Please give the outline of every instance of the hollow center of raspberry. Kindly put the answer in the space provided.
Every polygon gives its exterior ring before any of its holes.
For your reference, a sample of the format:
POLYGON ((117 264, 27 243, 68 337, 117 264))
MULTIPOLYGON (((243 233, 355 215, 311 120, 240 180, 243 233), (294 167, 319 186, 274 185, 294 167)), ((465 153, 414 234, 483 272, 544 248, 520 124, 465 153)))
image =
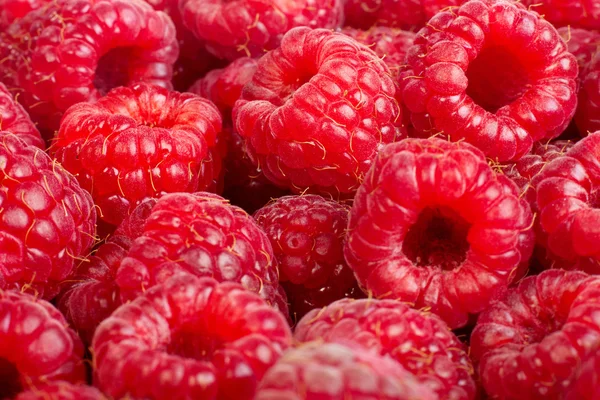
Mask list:
POLYGON ((284 77, 283 85, 280 91, 280 97, 284 102, 291 98, 298 89, 305 84, 309 82, 312 77, 318 72, 309 66, 302 66, 304 67, 299 67, 297 71, 284 77))
POLYGON ((21 385, 19 372, 15 365, 11 362, 5 359, 0 357, 0 399, 8 399, 13 398, 17 395, 23 391, 23 386, 21 385))
POLYGON ((129 77, 130 59, 134 49, 127 47, 115 48, 109 51, 100 58, 95 73, 95 77, 93 82, 94 86, 104 97, 111 89, 122 86, 126 86, 129 82, 129 77))
POLYGON ((492 46, 483 49, 476 59, 472 61, 466 73, 469 82, 467 93, 475 102, 489 112, 495 112, 502 107, 508 105, 523 95, 530 85, 529 69, 514 52, 499 46, 492 46))
POLYGON ((467 236, 470 225, 454 211, 446 208, 426 208, 420 214, 417 221, 409 230, 403 243, 402 251, 412 262, 419 266, 425 266, 436 267, 446 271, 452 270, 459 266, 465 261, 469 247, 467 236))
POLYGON ((211 360, 214 352, 219 346, 219 341, 212 337, 198 332, 193 329, 185 327, 172 332, 171 336, 171 340, 167 349, 167 353, 187 358, 193 358, 193 359, 206 361, 211 360))

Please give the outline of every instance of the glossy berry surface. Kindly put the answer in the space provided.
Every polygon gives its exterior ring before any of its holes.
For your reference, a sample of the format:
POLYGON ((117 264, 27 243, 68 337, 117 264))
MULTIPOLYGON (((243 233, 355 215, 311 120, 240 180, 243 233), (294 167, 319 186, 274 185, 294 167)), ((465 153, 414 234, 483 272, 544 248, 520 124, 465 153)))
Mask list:
POLYGON ((5 28, 31 11, 44 5, 50 2, 50 0, 0 0, 0 27, 5 28))
POLYGON ((593 0, 544 0, 540 1, 534 0, 524 0, 523 4, 543 16, 547 20, 558 27, 565 26, 569 26, 577 28, 596 29, 600 29, 600 3, 593 0))
POLYGON ((600 130, 600 54, 596 53, 592 59, 582 71, 580 82, 580 89, 578 97, 579 103, 575 119, 576 124, 580 134, 584 136, 596 131, 600 130))
POLYGON ((579 369, 570 387, 566 390, 565 399, 568 400, 592 400, 598 398, 600 395, 600 352, 595 351, 585 360, 579 369))
POLYGON ((0 82, 0 131, 7 131, 17 136, 26 143, 43 149, 46 147, 44 142, 38 130, 35 126, 22 106, 13 98, 13 94, 0 82))
POLYGON ((62 381, 54 382, 55 383, 45 384, 40 387, 33 388, 27 391, 23 392, 16 396, 15 400, 106 400, 106 397, 97 389, 93 387, 87 386, 81 384, 77 385, 62 381))

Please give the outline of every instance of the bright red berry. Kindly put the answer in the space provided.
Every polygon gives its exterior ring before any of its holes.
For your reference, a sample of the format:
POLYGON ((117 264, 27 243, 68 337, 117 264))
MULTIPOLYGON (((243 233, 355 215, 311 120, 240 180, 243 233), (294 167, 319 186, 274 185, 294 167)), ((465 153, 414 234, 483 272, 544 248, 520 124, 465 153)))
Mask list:
POLYGON ((93 342, 98 386, 109 395, 115 398, 125 397, 167 399, 252 399, 257 385, 265 372, 291 343, 291 333, 284 317, 255 294, 234 283, 220 283, 210 278, 200 278, 187 274, 180 274, 153 288, 132 302, 122 306, 98 327, 93 342))
POLYGON ((12 133, 29 145, 35 146, 44 149, 45 144, 38 130, 33 123, 24 109, 13 97, 6 87, 0 82, 0 131, 7 131, 12 133))
POLYGON ((491 398, 506 399, 561 399, 563 392, 572 379, 576 368, 580 365, 582 359, 600 346, 600 324, 596 316, 600 311, 600 280, 581 272, 552 270, 526 278, 515 288, 510 289, 505 296, 480 315, 471 337, 471 356, 479 365, 479 374, 484 388, 491 398))
POLYGON ((44 385, 40 387, 33 388, 25 392, 20 393, 14 400, 106 400, 106 397, 96 388, 79 384, 79 385, 72 384, 67 382, 60 381, 44 385))
POLYGON ((569 123, 575 111, 578 69, 576 59, 570 53, 554 27, 538 15, 512 2, 501 0, 473 0, 457 8, 437 14, 417 35, 407 57, 408 68, 400 74, 403 102, 410 111, 412 124, 419 135, 431 135, 439 132, 455 141, 464 140, 478 147, 489 157, 499 161, 517 160, 530 151, 533 142, 551 139, 561 134, 569 123))
POLYGON ((580 69, 580 76, 597 51, 600 40, 600 33, 596 31, 577 28, 573 28, 569 27, 562 27, 557 30, 567 45, 569 51, 577 58, 580 69))
POLYGON ((589 356, 577 370, 577 375, 574 379, 571 385, 564 396, 565 400, 592 400, 600 398, 600 351, 597 350, 589 356))
POLYGON ((541 15, 552 24, 558 27, 565 26, 569 26, 590 29, 600 29, 600 3, 594 0, 524 0, 523 4, 541 15))
POLYGON ((592 132, 600 131, 600 53, 595 53, 595 55, 585 68, 582 70, 579 94, 578 96, 579 102, 575 119, 577 127, 581 136, 585 136, 592 132))
POLYGON ((422 0, 346 0, 344 9, 345 15, 345 24, 351 27, 367 30, 375 25, 413 30, 421 28, 427 20, 422 0))
POLYGON ((0 0, 0 28, 4 29, 6 28, 17 20, 23 17, 32 10, 39 8, 50 2, 52 0, 0 0))

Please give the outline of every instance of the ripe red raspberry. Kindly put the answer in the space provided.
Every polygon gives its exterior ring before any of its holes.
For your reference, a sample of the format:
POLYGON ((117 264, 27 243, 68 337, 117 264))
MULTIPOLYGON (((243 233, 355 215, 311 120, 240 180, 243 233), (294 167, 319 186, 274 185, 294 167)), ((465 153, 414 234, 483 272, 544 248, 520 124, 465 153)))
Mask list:
POLYGON ((580 75, 592 59, 600 44, 600 33, 596 31, 567 27, 558 28, 558 32, 566 43, 569 51, 577 58, 580 69, 580 75))
POLYGON ((361 300, 344 299, 335 302, 322 309, 311 311, 300 321, 295 330, 295 339, 301 342, 319 341, 345 343, 354 342, 378 354, 391 357, 416 377, 418 381, 432 390, 442 399, 475 399, 476 386, 472 376, 473 368, 464 347, 444 322, 435 315, 412 309, 408 305, 392 300, 365 299, 361 300))
POLYGON ((161 197, 152 210, 145 223, 142 235, 134 240, 126 258, 122 262, 117 273, 117 281, 123 301, 131 300, 150 287, 163 282, 181 270, 199 276, 210 276, 220 281, 232 281, 240 283, 250 291, 254 292, 286 314, 287 306, 283 290, 279 287, 277 266, 271 245, 268 239, 250 216, 240 209, 229 205, 225 199, 209 193, 174 193, 161 197))
POLYGON ((213 0, 180 0, 180 9, 185 25, 200 39, 205 43, 208 51, 220 58, 232 60, 243 56, 256 57, 279 46, 283 35, 293 27, 302 26, 308 26, 312 28, 336 28, 340 26, 343 18, 343 8, 340 0, 298 0, 294 1, 280 0, 233 0, 229 1, 213 0))
POLYGON ((73 330, 69 329, 63 316, 49 303, 26 294, 10 291, 0 291, 0 318, 2 325, 0 332, 0 392, 0 399, 12 399, 22 391, 55 381, 65 381, 75 383, 85 383, 86 373, 83 358, 84 347, 73 330))
POLYGON ((501 0, 473 0, 456 9, 437 14, 417 35, 407 57, 408 68, 400 74, 404 105, 411 111, 410 120, 418 133, 428 135, 441 132, 455 141, 464 140, 480 148, 487 156, 499 161, 517 160, 531 149, 533 142, 554 138, 563 132, 575 112, 578 67, 576 61, 552 25, 537 15, 512 2, 501 0))
POLYGON ((121 307, 99 326, 94 337, 93 348, 97 368, 95 372, 99 387, 114 399, 129 396, 135 398, 178 399, 252 399, 258 382, 265 372, 291 343, 291 333, 283 316, 255 294, 234 283, 220 283, 210 278, 200 278, 187 274, 179 274, 147 291, 144 295, 121 307))
POLYGON ((600 3, 595 0, 523 0, 523 4, 538 13, 555 26, 566 26, 579 27, 589 29, 600 29, 600 3))
POLYGON ((279 267, 280 281, 285 289, 291 304, 291 313, 299 319, 310 310, 323 307, 338 299, 362 294, 351 269, 346 264, 343 254, 343 242, 346 236, 349 207, 316 195, 281 197, 258 211, 254 216, 258 224, 266 233, 271 243, 279 267))
POLYGON ((339 344, 321 344, 315 343, 288 351, 266 374, 259 387, 255 400, 280 400, 284 399, 305 400, 317 399, 328 400, 364 399, 377 400, 432 400, 438 398, 426 387, 418 383, 414 377, 391 359, 386 357, 380 357, 358 347, 350 347, 339 344))
POLYGON ((73 270, 76 260, 86 255, 94 241, 96 214, 91 197, 86 191, 82 190, 76 180, 56 162, 52 160, 39 148, 27 145, 12 133, 0 132, 0 289, 13 289, 30 290, 48 299, 57 295, 58 284, 69 277, 73 270))
POLYGON ((600 398, 600 351, 596 350, 584 361, 582 366, 578 368, 577 375, 572 384, 566 392, 565 396, 565 400, 592 400, 600 398))
POLYGON ((170 88, 172 75, 172 66, 177 57, 178 49, 174 25, 167 15, 153 10, 151 6, 140 0, 55 0, 33 11, 13 24, 0 35, 0 78, 10 88, 19 88, 20 94, 19 99, 43 132, 51 134, 58 128, 61 115, 72 105, 79 102, 97 100, 112 88, 142 81, 149 82, 170 88))
POLYGON ((395 98, 396 88, 385 65, 373 52, 346 35, 322 29, 294 28, 284 36, 280 48, 267 54, 259 60, 258 70, 243 90, 242 97, 234 107, 234 124, 237 131, 246 139, 250 156, 272 182, 282 187, 288 187, 297 193, 308 189, 337 196, 355 192, 375 155, 385 143, 396 141, 402 136, 400 108, 395 98))
POLYGON ((364 289, 378 298, 394 298, 408 303, 417 308, 426 307, 439 316, 453 329, 466 325, 470 314, 476 314, 486 309, 491 300, 505 290, 529 258, 533 248, 532 213, 526 201, 520 199, 516 185, 503 175, 496 175, 480 151, 467 143, 453 143, 433 138, 429 139, 408 139, 387 146, 380 152, 357 194, 350 216, 349 231, 345 247, 345 257, 364 289))
POLYGON ((32 10, 39 8, 51 1, 52 0, 0 0, 0 28, 4 29, 14 22, 18 19, 23 17, 32 10))
POLYGON ((80 103, 69 108, 63 118, 52 149, 57 159, 72 173, 77 177, 82 186, 90 192, 101 212, 100 217, 109 224, 118 225, 136 205, 147 198, 158 197, 164 193, 213 189, 221 168, 219 156, 215 151, 217 136, 221 130, 221 118, 215 106, 207 100, 190 93, 179 93, 148 84, 139 84, 115 89, 95 103, 80 103))
POLYGON ((581 136, 585 136, 590 133, 600 130, 600 53, 595 53, 595 55, 581 74, 581 80, 578 98, 579 102, 575 119, 577 127, 581 136))
POLYGON ((53 382, 40 388, 33 388, 25 392, 20 393, 14 400, 106 400, 106 397, 97 389, 89 386, 81 385, 76 385, 66 382, 53 382))
POLYGON ((26 143, 43 149, 45 148, 45 144, 39 132, 22 106, 13 99, 13 97, 4 84, 0 83, 0 131, 7 131, 13 133, 26 143))
POLYGON ((594 351, 600 344, 600 324, 596 316, 600 310, 600 280, 581 272, 552 270, 526 278, 515 288, 510 289, 505 296, 480 315, 471 337, 471 356, 479 365, 479 373, 483 386, 490 397, 502 399, 560 399, 562 393, 572 380, 575 368, 579 366, 582 358, 594 351))
POLYGON ((421 28, 427 21, 421 0, 346 0, 344 9, 345 15, 345 24, 351 27, 367 30, 375 25, 394 27, 409 30, 421 28))

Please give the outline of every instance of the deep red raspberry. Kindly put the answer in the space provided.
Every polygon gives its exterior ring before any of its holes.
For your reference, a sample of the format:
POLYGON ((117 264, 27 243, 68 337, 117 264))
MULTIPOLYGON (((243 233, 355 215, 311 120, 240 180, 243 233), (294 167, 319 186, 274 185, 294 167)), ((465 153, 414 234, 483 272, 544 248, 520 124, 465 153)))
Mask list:
POLYGON ((18 19, 23 17, 32 10, 39 8, 51 1, 52 0, 0 0, 0 28, 4 29, 14 22, 18 19))
POLYGON ((427 21, 421 0, 346 0, 344 8, 345 16, 345 24, 351 27, 367 30, 375 25, 394 27, 409 30, 413 30, 421 28, 427 21))
POLYGON ((153 10, 151 6, 140 0, 55 0, 33 11, 0 34, 0 78, 10 88, 19 88, 20 100, 42 131, 51 135, 58 127, 62 113, 73 104, 84 101, 95 101, 115 87, 145 81, 167 87, 171 86, 172 66, 178 56, 178 46, 173 23, 167 15, 153 10))
POLYGON ((600 343, 600 324, 596 316, 600 311, 600 280, 581 272, 552 270, 543 272, 539 275, 525 278, 517 287, 512 289, 501 299, 480 315, 471 337, 471 356, 479 365, 479 373, 484 388, 492 398, 507 399, 560 399, 562 393, 572 380, 575 368, 579 366, 582 358, 591 353, 600 343))
POLYGON ((345 346, 338 344, 321 344, 315 343, 289 351, 268 371, 260 385, 255 400, 280 400, 284 399, 303 400, 321 399, 328 400, 364 399, 375 400, 432 400, 437 398, 428 388, 418 383, 414 377, 390 358, 377 356, 361 348, 345 346))
POLYGON ((580 134, 584 136, 592 132, 600 130, 600 52, 597 52, 586 68, 582 71, 580 88, 578 98, 579 102, 575 119, 576 124, 580 134))
POLYGON ((302 26, 308 26, 312 28, 336 28, 340 26, 343 18, 343 8, 340 0, 298 0, 294 1, 280 0, 232 0, 228 1, 216 0, 180 0, 180 9, 185 25, 200 39, 205 43, 208 51, 220 58, 225 58, 231 60, 241 57, 257 57, 279 46, 282 36, 293 27, 302 26))
POLYGON ((442 399, 474 399, 476 388, 473 378, 473 368, 464 347, 444 322, 435 315, 412 309, 408 305, 392 300, 365 299, 361 300, 344 299, 335 302, 320 310, 313 310, 300 321, 295 330, 295 338, 301 342, 318 341, 346 343, 353 342, 381 355, 391 357, 416 377, 418 381, 432 390, 442 399))
POLYGON ((464 140, 480 148, 487 156, 499 161, 517 160, 531 149, 533 142, 556 137, 566 128, 575 111, 578 67, 575 57, 570 53, 554 27, 539 16, 512 2, 501 0, 473 0, 456 9, 437 14, 417 35, 407 57, 408 68, 400 74, 404 105, 411 111, 411 123, 422 136, 441 132, 455 141, 464 140))
POLYGON ((558 28, 558 32, 566 43, 569 51, 577 58, 580 69, 580 75, 596 53, 600 44, 600 33, 596 31, 567 27, 558 28))
POLYGON ((220 174, 221 162, 215 151, 217 137, 221 130, 221 117, 215 106, 207 100, 190 93, 178 93, 156 86, 145 84, 139 84, 115 89, 95 103, 80 103, 69 108, 63 118, 52 149, 56 157, 79 181, 92 195, 101 212, 100 217, 109 224, 118 225, 138 203, 148 198, 157 197, 165 193, 214 189, 214 180, 220 174))
POLYGON ((573 381, 572 385, 567 390, 565 396, 565 400, 592 400, 600 398, 600 351, 596 350, 584 361, 582 366, 578 368, 577 375, 573 381))
POLYGON ((426 307, 446 321, 451 328, 458 328, 467 324, 469 315, 483 311, 494 297, 500 294, 520 272, 520 268, 530 257, 533 245, 532 214, 526 201, 520 199, 517 187, 510 179, 493 171, 480 151, 467 143, 455 143, 433 139, 408 139, 386 146, 379 154, 356 196, 350 217, 349 230, 345 247, 345 256, 363 288, 376 297, 398 299, 419 308, 426 307))
POLYGON ((76 333, 68 328, 64 317, 49 303, 26 294, 10 291, 0 291, 0 318, 2 325, 0 333, 0 399, 10 399, 28 388, 34 388, 53 381, 65 381, 75 383, 85 383, 86 373, 83 358, 84 348, 76 333))
POLYGON ((541 15, 552 24, 558 27, 565 26, 579 27, 589 29, 600 29, 600 3, 595 0, 522 0, 523 4, 541 15))
POLYGON ((29 117, 27 113, 23 108, 13 97, 4 84, 0 83, 0 131, 7 131, 13 133, 26 143, 44 149, 45 144, 39 132, 29 117))
POLYGON ((12 133, 0 132, 0 289, 14 289, 29 290, 48 299, 57 295, 58 284, 70 276, 77 260, 86 255, 94 241, 96 214, 90 195, 80 187, 76 180, 56 162, 52 160, 39 148, 27 145, 12 133))
POLYGON ((259 60, 259 66, 251 82, 244 87, 241 100, 237 101, 234 111, 234 127, 246 140, 251 158, 272 182, 300 193, 307 188, 336 196, 356 191, 374 156, 383 145, 397 140, 402 136, 400 108, 395 98, 396 89, 387 67, 374 52, 345 35, 324 29, 294 28, 285 35, 280 48, 267 54, 259 60))
POLYGON ((115 399, 122 397, 168 399, 252 399, 258 382, 265 372, 291 343, 291 333, 283 316, 255 294, 234 283, 220 283, 210 278, 200 278, 187 274, 180 274, 153 288, 132 302, 122 306, 99 326, 94 337, 93 348, 97 368, 95 372, 99 387, 115 399))
POLYGON ((56 382, 40 387, 33 388, 25 392, 20 393, 14 400, 106 400, 106 397, 97 389, 89 386, 81 385, 76 385, 66 382, 56 382))

